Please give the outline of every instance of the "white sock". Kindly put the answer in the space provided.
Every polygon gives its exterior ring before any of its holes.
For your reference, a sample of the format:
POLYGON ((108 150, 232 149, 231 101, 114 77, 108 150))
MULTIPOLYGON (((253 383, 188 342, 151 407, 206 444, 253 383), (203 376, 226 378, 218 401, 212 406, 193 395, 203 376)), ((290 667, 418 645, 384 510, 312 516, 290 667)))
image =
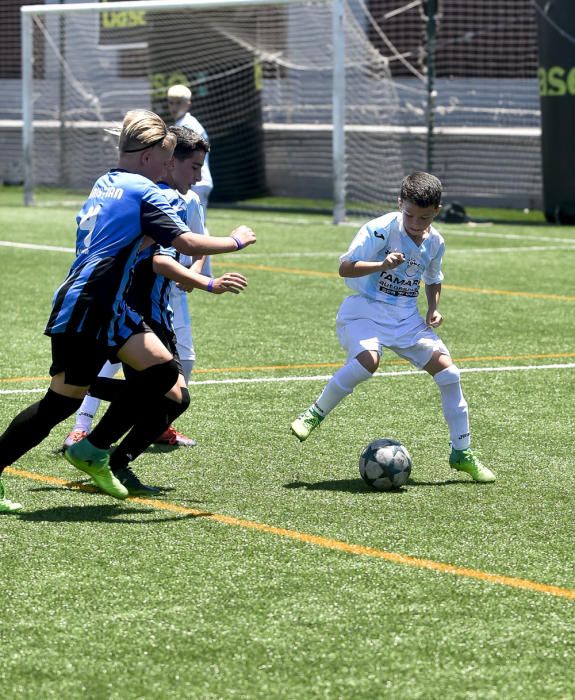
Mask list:
POLYGON ((451 365, 438 373, 433 377, 440 391, 444 416, 449 428, 451 442, 453 447, 458 450, 467 449, 470 444, 470 431, 468 411, 468 406, 462 392, 460 378, 460 371, 455 365, 451 365))
MULTIPOLYGON (((100 404, 101 400, 87 394, 82 403, 76 415, 74 430, 81 430, 89 433, 96 413, 100 404)), ((98 377, 113 378, 121 366, 121 363, 112 363, 107 361, 104 365, 99 373, 98 377)))
POLYGON ((194 366, 195 360, 191 359, 192 360, 186 360, 180 359, 183 374, 186 384, 188 384, 191 376, 192 371, 194 366))
POLYGON ((81 430, 89 433, 97 410, 100 404, 100 400, 89 395, 87 395, 84 399, 81 406, 76 415, 74 430, 81 430))
POLYGON ((320 415, 325 416, 335 408, 344 398, 350 394, 358 384, 372 377, 372 373, 365 369, 358 360, 354 358, 335 373, 329 381, 320 396, 316 401, 314 405, 320 415))

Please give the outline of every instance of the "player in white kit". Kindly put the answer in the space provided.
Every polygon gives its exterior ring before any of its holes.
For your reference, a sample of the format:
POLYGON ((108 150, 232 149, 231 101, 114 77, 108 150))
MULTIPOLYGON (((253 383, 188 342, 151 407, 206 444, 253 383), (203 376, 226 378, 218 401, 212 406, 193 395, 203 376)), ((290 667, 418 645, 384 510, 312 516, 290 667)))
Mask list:
POLYGON ((315 402, 292 422, 291 431, 303 442, 332 410, 360 383, 370 378, 379 366, 383 348, 388 348, 420 369, 426 370, 434 379, 440 391, 444 416, 449 428, 452 450, 448 461, 452 468, 468 473, 477 482, 493 482, 496 475, 479 461, 470 448, 469 408, 461 390, 460 371, 454 363, 446 346, 434 331, 443 321, 438 307, 443 277, 441 263, 445 248, 444 240, 432 224, 441 207, 442 184, 434 175, 417 171, 403 179, 398 203, 400 210, 377 218, 364 225, 356 235, 347 251, 340 259, 339 273, 355 293, 344 300, 338 312, 336 323, 339 340, 348 355, 346 364, 335 373, 315 402), (417 300, 421 279, 425 285, 428 307, 425 319, 418 313, 417 300))
MULTIPOLYGON (((179 357, 188 383, 196 359, 188 297, 184 291, 173 285, 170 301, 174 314, 173 322, 177 340, 179 357)), ((199 227, 193 231, 201 231, 208 235, 206 224, 206 216, 209 196, 213 188, 213 181, 210 169, 208 152, 205 157, 202 167, 200 180, 193 185, 184 197, 188 205, 188 220, 199 227)), ((200 122, 190 113, 192 93, 188 87, 182 84, 170 86, 167 93, 168 108, 176 126, 181 126, 192 130, 209 143, 208 134, 200 122)), ((195 261, 191 269, 212 277, 210 257, 205 255, 201 261, 195 261)), ((167 432, 161 439, 174 445, 174 439, 179 444, 195 444, 195 440, 167 432)), ((192 260, 182 255, 180 262, 185 265, 192 266, 192 260)))

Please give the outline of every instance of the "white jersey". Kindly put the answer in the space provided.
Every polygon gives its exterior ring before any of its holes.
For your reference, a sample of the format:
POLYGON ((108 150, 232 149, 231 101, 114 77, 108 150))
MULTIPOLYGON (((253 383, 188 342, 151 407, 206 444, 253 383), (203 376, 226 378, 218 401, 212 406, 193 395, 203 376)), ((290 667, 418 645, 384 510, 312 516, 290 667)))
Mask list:
POLYGON ((390 252, 402 252, 405 258, 404 262, 392 270, 374 273, 356 278, 346 278, 346 284, 354 291, 365 297, 385 303, 390 313, 399 317, 405 317, 417 310, 417 300, 421 279, 427 284, 441 283, 443 279, 441 264, 445 246, 444 240, 437 230, 431 227, 428 235, 419 247, 413 241, 406 232, 403 223, 403 216, 401 212, 393 212, 367 222, 357 233, 345 254, 340 257, 340 261, 383 261, 390 252))
MULTIPOLYGON (((209 163, 209 153, 206 153, 205 160, 201 170, 201 179, 190 189, 199 195, 201 203, 205 210, 207 206, 210 193, 213 188, 213 181, 210 170, 209 163)), ((176 125, 185 127, 193 131, 209 142, 207 133, 199 121, 188 112, 176 121, 176 125)))
MULTIPOLYGON (((190 190, 183 198, 186 203, 186 222, 190 230, 195 233, 201 234, 205 234, 205 216, 203 206, 201 205, 199 196, 190 190)), ((180 263, 186 267, 190 267, 192 263, 192 258, 184 254, 180 254, 180 263)))
MULTIPOLYGON (((177 342, 178 353, 181 360, 190 361, 195 361, 195 351, 193 343, 191 320, 189 310, 187 293, 177 287, 175 282, 171 282, 170 303, 173 310, 173 324, 177 342)), ((186 213, 186 221, 191 231, 201 234, 205 234, 204 217, 204 211, 197 194, 190 191, 183 197, 187 204, 186 213)), ((189 268, 192 263, 192 257, 180 253, 179 262, 189 268)), ((210 274, 204 269, 204 274, 210 274)))

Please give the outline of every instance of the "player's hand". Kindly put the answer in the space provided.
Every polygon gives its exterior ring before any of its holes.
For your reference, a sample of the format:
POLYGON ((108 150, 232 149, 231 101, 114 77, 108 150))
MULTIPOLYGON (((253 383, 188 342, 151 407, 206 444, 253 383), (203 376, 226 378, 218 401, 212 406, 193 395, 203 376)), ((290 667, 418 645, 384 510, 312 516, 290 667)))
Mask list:
POLYGON ((429 327, 436 328, 440 326, 443 322, 443 318, 441 314, 437 309, 432 311, 428 311, 426 317, 426 323, 429 327))
POLYGON ((228 292, 235 294, 238 294, 246 288, 248 283, 247 279, 241 274, 233 272, 223 273, 222 277, 215 278, 211 291, 215 294, 221 294, 228 292))
POLYGON ((184 282, 176 282, 176 287, 181 290, 187 293, 191 293, 196 287, 196 285, 191 282, 188 283, 184 282))
POLYGON ((404 262, 405 258, 402 252, 395 251, 388 254, 383 262, 382 267, 383 271, 394 269, 404 262))
POLYGON ((241 225, 232 231, 230 235, 242 242, 242 248, 252 244, 256 243, 256 236, 252 229, 245 225, 241 225))

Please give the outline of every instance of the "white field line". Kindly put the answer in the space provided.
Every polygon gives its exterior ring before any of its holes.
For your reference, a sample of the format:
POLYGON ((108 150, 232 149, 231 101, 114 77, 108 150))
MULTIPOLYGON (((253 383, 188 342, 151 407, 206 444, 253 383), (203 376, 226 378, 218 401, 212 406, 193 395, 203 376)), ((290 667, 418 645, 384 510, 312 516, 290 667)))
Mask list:
MULTIPOLYGON (((309 376, 265 377, 191 381, 189 385, 191 387, 214 385, 248 384, 282 383, 316 381, 328 381, 332 375, 311 375, 309 376)), ((556 364, 492 367, 468 368, 460 368, 461 373, 487 373, 537 371, 544 370, 575 369, 575 363, 560 363, 556 364)), ((377 372, 373 377, 382 378, 426 375, 426 371, 408 370, 401 371, 377 372)), ((45 392, 47 388, 4 390, 0 390, 0 395, 17 394, 27 394, 45 392)))
POLYGON ((66 247, 35 244, 23 243, 7 241, 0 241, 0 246, 7 247, 27 249, 36 250, 43 250, 47 251, 60 252, 75 253, 75 248, 66 247))
MULTIPOLYGON (((572 239, 571 246, 525 246, 490 248, 475 248, 459 249, 449 248, 448 255, 457 255, 493 253, 506 253, 554 251, 575 251, 575 239, 572 239)), ((321 251, 313 252, 302 252, 262 253, 241 252, 241 259, 270 259, 270 257, 287 259, 310 258, 330 258, 337 261, 342 251, 332 252, 321 251)), ((75 249, 67 247, 22 243, 7 241, 0 241, 0 247, 6 247, 57 252, 75 253, 75 249)))
MULTIPOLYGON (((560 252, 571 251, 575 252, 575 238, 570 246, 522 246, 490 248, 449 248, 447 254, 449 256, 456 254, 461 255, 472 254, 495 253, 520 253, 527 252, 558 251, 560 252)), ((240 253, 242 259, 265 259, 269 261, 270 258, 291 258, 295 259, 300 258, 330 258, 338 261, 342 251, 334 252, 294 252, 272 253, 240 253)))
MULTIPOLYGON (((548 236, 538 236, 540 235, 527 236, 524 234, 498 233, 494 232, 483 232, 455 229, 444 229, 442 233, 446 237, 454 235, 479 239, 482 238, 493 238, 509 240, 545 242, 564 243, 575 244, 575 236, 567 238, 563 238, 548 236)), ((441 225, 437 226, 441 231, 441 225)))

